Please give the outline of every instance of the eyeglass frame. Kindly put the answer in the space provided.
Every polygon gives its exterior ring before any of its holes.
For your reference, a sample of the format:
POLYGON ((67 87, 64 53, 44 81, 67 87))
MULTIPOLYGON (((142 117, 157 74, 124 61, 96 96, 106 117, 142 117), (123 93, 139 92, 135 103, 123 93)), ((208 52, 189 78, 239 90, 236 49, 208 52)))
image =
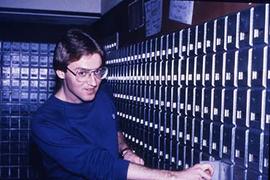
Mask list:
MULTIPOLYGON (((85 69, 83 70, 87 71, 88 75, 89 78, 89 72, 91 77, 93 72, 94 76, 94 77, 100 80, 105 79, 107 76, 108 72, 108 68, 105 66, 101 66, 103 67, 100 67, 96 69, 85 69), (106 69, 106 73, 105 73, 106 75, 102 78, 97 77, 94 72, 100 69, 106 69)), ((77 81, 82 82, 86 82, 87 80, 86 81, 82 81, 78 80, 79 78, 78 74, 77 76, 78 71, 76 72, 75 72, 69 68, 67 66, 66 69, 74 75, 77 81)))

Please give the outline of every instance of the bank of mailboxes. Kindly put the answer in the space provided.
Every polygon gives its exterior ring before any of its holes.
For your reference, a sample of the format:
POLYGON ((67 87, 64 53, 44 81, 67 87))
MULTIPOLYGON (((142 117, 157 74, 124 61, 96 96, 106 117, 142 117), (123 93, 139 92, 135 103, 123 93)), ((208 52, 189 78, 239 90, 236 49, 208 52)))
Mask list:
POLYGON ((36 178, 36 176, 29 165, 29 159, 30 127, 30 114, 34 112, 50 95, 53 91, 55 84, 55 74, 52 68, 53 51, 54 51, 55 44, 44 43, 22 42, 0 41, 0 112, 1 126, 0 124, 1 134, 0 140, 1 152, 0 170, 2 179, 27 179, 36 178))
POLYGON ((115 53, 108 54, 108 59, 107 63, 110 68, 110 72, 108 80, 111 84, 118 104, 118 111, 123 115, 119 117, 126 137, 132 142, 137 138, 142 139, 144 145, 140 147, 140 143, 132 143, 133 148, 140 152, 149 153, 153 156, 147 156, 146 165, 153 167, 158 167, 166 169, 180 169, 189 167, 203 160, 223 160, 230 164, 234 170, 234 176, 240 175, 248 179, 256 176, 263 178, 268 177, 269 159, 269 124, 270 120, 269 109, 269 81, 270 77, 269 46, 269 3, 207 22, 196 26, 149 39, 135 45, 131 45, 121 48, 115 53), (142 109, 139 115, 137 110, 132 114, 128 114, 130 110, 130 104, 134 104, 131 108, 142 109), (132 120, 129 116, 140 119, 136 122, 132 120), (139 133, 135 133, 136 128, 140 129, 139 133), (118 88, 123 86, 128 88, 118 88))

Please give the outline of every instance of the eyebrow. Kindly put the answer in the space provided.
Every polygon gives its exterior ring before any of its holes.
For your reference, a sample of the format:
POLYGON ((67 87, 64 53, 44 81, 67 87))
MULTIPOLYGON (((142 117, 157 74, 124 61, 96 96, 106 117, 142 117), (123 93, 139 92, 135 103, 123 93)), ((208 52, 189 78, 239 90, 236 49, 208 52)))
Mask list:
POLYGON ((75 68, 75 70, 80 70, 87 71, 96 70, 102 67, 100 65, 100 67, 93 69, 84 68, 80 67, 75 68))

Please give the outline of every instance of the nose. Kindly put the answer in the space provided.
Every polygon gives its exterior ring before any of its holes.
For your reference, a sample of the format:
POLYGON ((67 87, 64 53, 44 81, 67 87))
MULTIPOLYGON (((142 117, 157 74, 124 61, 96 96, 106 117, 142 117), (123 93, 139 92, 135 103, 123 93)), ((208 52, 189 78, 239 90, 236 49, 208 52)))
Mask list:
POLYGON ((88 78, 89 78, 87 82, 87 84, 92 86, 95 87, 97 86, 97 80, 94 75, 93 73, 90 73, 88 78))

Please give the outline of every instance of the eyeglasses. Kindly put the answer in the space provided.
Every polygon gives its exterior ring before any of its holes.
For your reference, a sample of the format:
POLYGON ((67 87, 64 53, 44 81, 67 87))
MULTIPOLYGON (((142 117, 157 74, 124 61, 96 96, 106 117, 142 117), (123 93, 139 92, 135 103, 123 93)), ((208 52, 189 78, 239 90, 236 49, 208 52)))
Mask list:
POLYGON ((67 70, 71 72, 76 78, 76 80, 80 82, 84 82, 88 81, 89 77, 93 74, 95 78, 100 79, 104 79, 106 78, 108 73, 108 69, 107 67, 103 67, 95 69, 77 69, 76 72, 73 71, 67 67, 67 70))

